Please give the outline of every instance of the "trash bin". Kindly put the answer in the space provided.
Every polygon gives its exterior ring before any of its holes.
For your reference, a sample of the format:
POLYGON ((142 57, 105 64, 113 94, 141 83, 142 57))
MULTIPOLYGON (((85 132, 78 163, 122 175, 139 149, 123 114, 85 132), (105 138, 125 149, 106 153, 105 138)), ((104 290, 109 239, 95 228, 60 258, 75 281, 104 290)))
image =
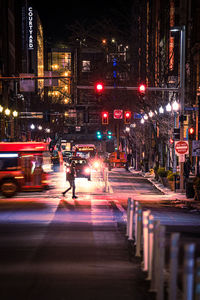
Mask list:
POLYGON ((192 178, 188 178, 186 181, 186 197, 189 198, 193 198, 195 194, 193 186, 193 180, 192 178))
POLYGON ((180 189, 180 175, 174 174, 174 191, 176 192, 177 189, 180 189))

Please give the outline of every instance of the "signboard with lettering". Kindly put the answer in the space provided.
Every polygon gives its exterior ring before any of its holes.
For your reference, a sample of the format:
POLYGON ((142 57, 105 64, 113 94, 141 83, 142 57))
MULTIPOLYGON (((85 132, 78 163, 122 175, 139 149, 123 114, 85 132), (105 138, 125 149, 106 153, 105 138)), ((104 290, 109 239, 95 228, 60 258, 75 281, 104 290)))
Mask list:
POLYGON ((33 18, 34 14, 33 13, 33 7, 29 6, 31 7, 28 7, 27 16, 27 27, 28 39, 27 43, 28 41, 28 50, 33 50, 34 48, 34 44, 33 29, 34 31, 33 18))
POLYGON ((114 119, 123 119, 123 110, 117 109, 115 109, 114 112, 114 119))
POLYGON ((180 155, 184 155, 189 154, 189 148, 188 141, 176 141, 175 144, 175 151, 178 156, 180 155))

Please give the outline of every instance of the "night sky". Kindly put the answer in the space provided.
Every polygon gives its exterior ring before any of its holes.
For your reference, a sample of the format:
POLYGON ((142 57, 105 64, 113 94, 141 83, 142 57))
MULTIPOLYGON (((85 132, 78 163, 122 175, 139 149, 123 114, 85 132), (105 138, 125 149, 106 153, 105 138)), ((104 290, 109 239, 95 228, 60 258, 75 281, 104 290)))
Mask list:
POLYGON ((68 34, 67 27, 72 24, 76 21, 86 23, 88 27, 96 20, 100 20, 103 18, 110 19, 116 24, 120 26, 121 20, 121 14, 125 15, 130 12, 130 4, 133 2, 129 0, 121 0, 109 1, 101 0, 99 3, 95 1, 86 1, 88 0, 80 1, 61 1, 63 0, 52 1, 34 0, 33 3, 38 12, 43 25, 44 31, 46 38, 52 37, 54 38, 64 38, 68 34))

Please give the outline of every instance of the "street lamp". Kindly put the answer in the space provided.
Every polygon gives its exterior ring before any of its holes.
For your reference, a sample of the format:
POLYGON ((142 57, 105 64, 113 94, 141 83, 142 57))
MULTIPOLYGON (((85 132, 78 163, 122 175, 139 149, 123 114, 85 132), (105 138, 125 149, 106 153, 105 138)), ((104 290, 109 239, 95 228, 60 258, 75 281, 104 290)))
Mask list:
MULTIPOLYGON (((181 35, 180 36, 180 140, 183 141, 184 139, 184 126, 183 122, 184 120, 184 111, 185 91, 185 53, 186 33, 186 29, 184 24, 183 26, 173 27, 170 30, 170 31, 175 32, 180 31, 181 35)), ((184 188, 184 175, 183 177, 184 171, 184 159, 180 157, 179 156, 180 170, 180 188, 183 192, 184 188)))
POLYGON ((159 113, 162 114, 164 113, 164 110, 162 106, 159 108, 159 113))
POLYGON ((9 111, 11 110, 7 108, 5 111, 5 115, 8 116, 9 116, 11 111, 9 111))
POLYGON ((178 111, 179 109, 179 104, 176 100, 172 103, 172 107, 173 111, 178 111))
POLYGON ((169 112, 171 112, 172 107, 171 106, 169 102, 166 107, 166 111, 169 112))
POLYGON ((18 113, 15 109, 13 112, 13 117, 17 117, 18 115, 18 113))

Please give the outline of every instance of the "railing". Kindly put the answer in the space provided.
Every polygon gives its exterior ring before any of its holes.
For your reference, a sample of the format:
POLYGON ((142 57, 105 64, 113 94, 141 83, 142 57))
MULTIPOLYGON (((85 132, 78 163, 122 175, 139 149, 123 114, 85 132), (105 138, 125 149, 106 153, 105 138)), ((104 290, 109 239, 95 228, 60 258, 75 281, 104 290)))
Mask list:
POLYGON ((126 235, 134 250, 134 256, 142 258, 142 270, 148 274, 146 279, 150 281, 150 291, 156 293, 156 300, 162 300, 166 299, 173 300, 177 299, 190 300, 200 300, 200 257, 195 253, 198 253, 197 244, 199 243, 185 243, 181 236, 181 232, 170 232, 167 226, 161 225, 159 220, 155 220, 153 213, 149 210, 143 209, 141 203, 128 197, 126 235))

